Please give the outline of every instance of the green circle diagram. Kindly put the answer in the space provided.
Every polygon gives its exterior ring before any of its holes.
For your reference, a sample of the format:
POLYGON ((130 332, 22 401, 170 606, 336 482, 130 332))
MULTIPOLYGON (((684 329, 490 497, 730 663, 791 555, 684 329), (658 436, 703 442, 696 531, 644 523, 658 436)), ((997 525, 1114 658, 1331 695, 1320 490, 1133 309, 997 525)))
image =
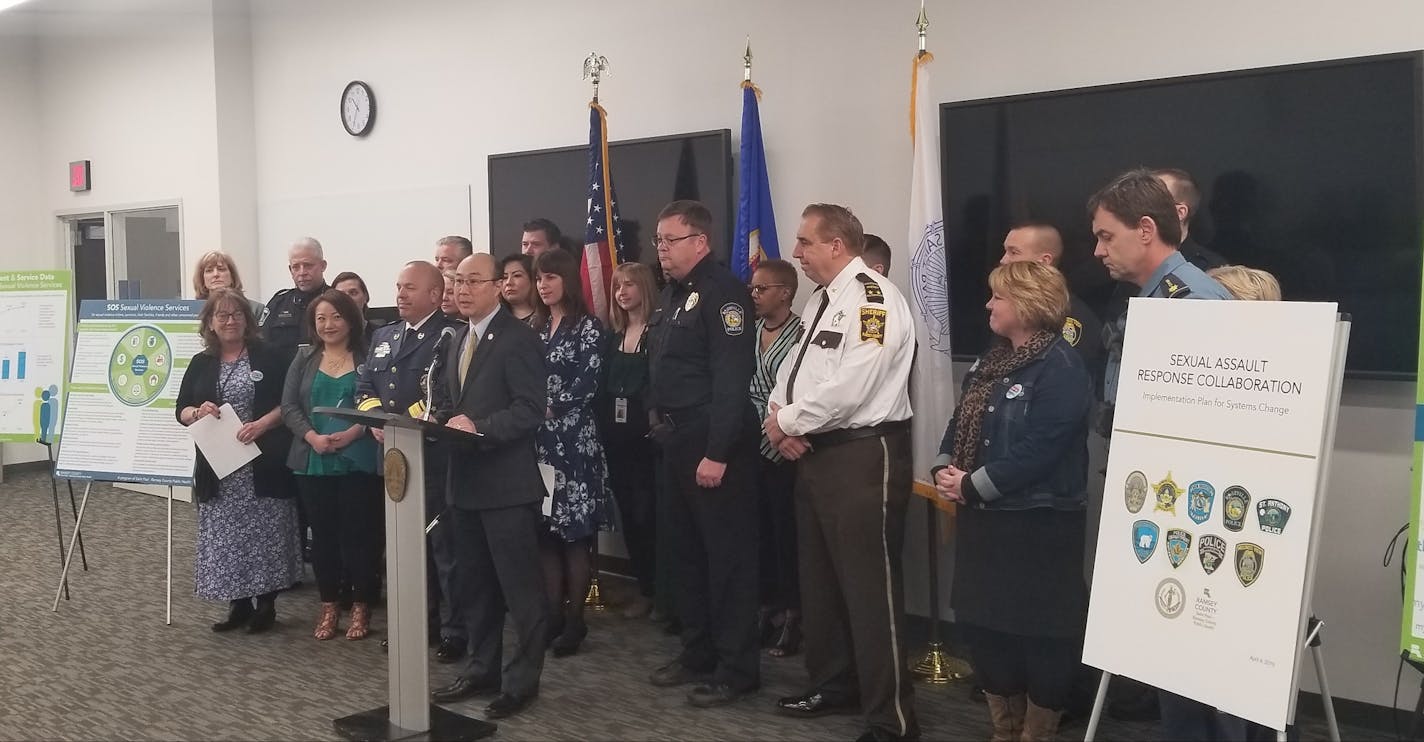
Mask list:
POLYGON ((166 335, 155 327, 144 325, 131 328, 120 339, 112 351, 108 369, 109 386, 115 397, 125 405, 137 407, 149 404, 161 394, 168 384, 172 367, 172 349, 166 335))

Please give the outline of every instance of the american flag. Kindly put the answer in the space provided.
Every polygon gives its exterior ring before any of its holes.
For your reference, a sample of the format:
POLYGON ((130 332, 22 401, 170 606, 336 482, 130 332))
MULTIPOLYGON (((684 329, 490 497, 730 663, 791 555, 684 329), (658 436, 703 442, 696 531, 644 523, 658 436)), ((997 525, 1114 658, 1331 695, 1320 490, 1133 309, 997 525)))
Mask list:
POLYGON ((582 287, 585 301, 590 311, 604 322, 608 319, 610 285, 612 272, 615 266, 624 261, 626 254, 612 177, 608 167, 608 140, 606 126, 606 111, 595 101, 590 104, 589 179, 588 203, 584 249, 581 261, 582 287))

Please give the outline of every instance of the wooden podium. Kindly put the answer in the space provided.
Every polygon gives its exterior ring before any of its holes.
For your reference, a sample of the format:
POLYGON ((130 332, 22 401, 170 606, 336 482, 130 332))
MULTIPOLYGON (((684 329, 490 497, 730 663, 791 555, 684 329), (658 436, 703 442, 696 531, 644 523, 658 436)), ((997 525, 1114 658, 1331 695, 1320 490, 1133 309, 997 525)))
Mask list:
POLYGON ((428 656, 425 484, 424 440, 428 437, 468 443, 477 436, 407 416, 345 408, 317 407, 312 412, 386 431, 384 444, 387 583, 386 595, 389 653, 389 705, 333 720, 335 731, 346 739, 364 741, 413 740, 477 740, 495 733, 497 725, 455 713, 430 703, 428 656))

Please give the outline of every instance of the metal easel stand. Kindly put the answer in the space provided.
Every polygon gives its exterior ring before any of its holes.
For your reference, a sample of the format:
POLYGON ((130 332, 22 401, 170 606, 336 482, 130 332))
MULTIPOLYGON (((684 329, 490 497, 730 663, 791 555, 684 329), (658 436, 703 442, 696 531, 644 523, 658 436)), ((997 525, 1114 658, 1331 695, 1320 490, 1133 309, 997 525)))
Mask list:
MULTIPOLYGON (((52 612, 57 612, 61 597, 67 597, 68 588, 67 577, 72 561, 76 544, 81 544, 82 520, 92 488, 93 480, 88 480, 75 515, 75 525, 68 549, 64 554, 60 583, 52 607, 52 612)), ((172 613, 172 541, 173 487, 169 485, 167 501, 166 569, 165 625, 171 625, 172 613)))
POLYGON ((932 684, 943 684, 967 678, 973 672, 967 662, 952 656, 944 650, 940 634, 938 559, 938 526, 939 510, 931 500, 925 499, 928 513, 927 522, 930 616, 930 634, 928 646, 925 654, 912 669, 913 674, 919 679, 932 684))
MULTIPOLYGON (((1325 623, 1314 616, 1308 618, 1307 635, 1304 643, 1309 647, 1320 691, 1330 742, 1341 742, 1340 732, 1326 676, 1320 634, 1325 623)), ((1101 717, 1105 702, 1105 698, 1112 674, 1104 671, 1100 680, 1093 708, 1084 737, 1085 742, 1093 742, 1101 717)), ((1277 742, 1286 742, 1287 736, 1286 730, 1276 730, 1277 742)))
MULTIPOLYGON (((52 446, 52 442, 40 439, 35 441, 46 448, 50 471, 50 476, 58 546, 60 559, 62 567, 65 560, 64 538, 62 530, 59 498, 55 473, 55 460, 52 446)), ((77 509, 72 481, 66 480, 70 498, 72 516, 77 519, 77 509)), ((83 571, 87 571, 87 557, 81 536, 78 543, 83 571)), ((67 580, 63 586, 63 596, 66 601, 70 598, 67 580)))

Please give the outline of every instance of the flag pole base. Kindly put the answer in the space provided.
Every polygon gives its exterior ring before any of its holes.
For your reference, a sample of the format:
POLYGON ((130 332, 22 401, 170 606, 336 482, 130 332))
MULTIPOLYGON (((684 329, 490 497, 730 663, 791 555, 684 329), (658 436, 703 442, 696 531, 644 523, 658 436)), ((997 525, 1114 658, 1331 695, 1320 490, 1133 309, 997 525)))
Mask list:
POLYGON ((594 574, 584 601, 584 605, 591 610, 598 612, 604 611, 606 608, 601 592, 598 576, 594 574))
POLYGON ((912 668, 913 674, 921 680, 933 684, 943 684, 964 679, 973 673, 967 662, 951 656, 944 650, 941 642, 932 641, 924 657, 912 668))

